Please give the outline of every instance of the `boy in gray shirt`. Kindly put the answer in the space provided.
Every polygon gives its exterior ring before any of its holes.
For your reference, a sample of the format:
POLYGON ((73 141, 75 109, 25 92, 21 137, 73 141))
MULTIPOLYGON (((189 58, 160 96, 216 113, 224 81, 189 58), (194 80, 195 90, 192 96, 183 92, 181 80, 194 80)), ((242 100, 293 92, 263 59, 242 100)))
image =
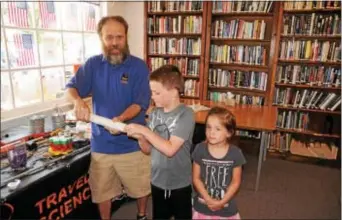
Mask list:
POLYGON ((150 78, 150 85, 152 93, 152 98, 156 106, 151 113, 149 119, 148 128, 137 124, 130 124, 126 126, 126 133, 130 136, 138 139, 142 151, 146 153, 151 153, 152 157, 152 170, 151 174, 153 214, 153 219, 169 219, 172 215, 176 219, 191 219, 192 215, 192 203, 191 205, 192 183, 191 171, 192 167, 190 152, 195 122, 193 110, 180 102, 180 94, 184 89, 184 81, 177 67, 170 65, 165 65, 151 73, 150 78))

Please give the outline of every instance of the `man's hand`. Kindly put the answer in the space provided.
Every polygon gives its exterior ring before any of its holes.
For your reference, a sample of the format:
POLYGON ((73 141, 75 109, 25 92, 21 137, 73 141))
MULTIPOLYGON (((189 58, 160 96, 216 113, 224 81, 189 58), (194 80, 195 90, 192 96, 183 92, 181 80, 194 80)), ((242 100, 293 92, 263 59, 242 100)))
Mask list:
POLYGON ((144 132, 144 129, 146 129, 146 127, 138 124, 135 124, 131 123, 133 124, 126 125, 125 130, 128 136, 131 137, 138 139, 142 137, 144 132))
MULTIPOLYGON (((120 134, 121 132, 118 130, 106 127, 105 127, 111 134, 116 135, 120 134)), ((115 117, 111 120, 114 122, 122 122, 119 117, 115 117)))
POLYGON ((90 118, 90 110, 87 104, 81 99, 79 99, 74 102, 74 112, 77 120, 88 122, 89 122, 90 118))

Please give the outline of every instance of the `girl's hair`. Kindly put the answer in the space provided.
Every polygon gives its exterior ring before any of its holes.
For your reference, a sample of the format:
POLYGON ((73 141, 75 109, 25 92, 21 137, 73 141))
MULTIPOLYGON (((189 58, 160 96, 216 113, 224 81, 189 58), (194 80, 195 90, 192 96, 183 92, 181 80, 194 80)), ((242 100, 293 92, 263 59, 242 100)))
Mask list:
POLYGON ((184 80, 181 73, 177 67, 173 65, 164 65, 154 71, 150 74, 150 81, 155 81, 160 83, 165 87, 168 89, 176 89, 178 90, 180 94, 182 94, 184 90, 184 80))
POLYGON ((216 106, 216 107, 211 108, 206 118, 206 124, 209 117, 210 116, 217 116, 220 120, 222 124, 227 130, 227 131, 231 133, 231 135, 230 139, 232 139, 234 136, 236 132, 236 121, 235 117, 228 109, 221 107, 216 106))

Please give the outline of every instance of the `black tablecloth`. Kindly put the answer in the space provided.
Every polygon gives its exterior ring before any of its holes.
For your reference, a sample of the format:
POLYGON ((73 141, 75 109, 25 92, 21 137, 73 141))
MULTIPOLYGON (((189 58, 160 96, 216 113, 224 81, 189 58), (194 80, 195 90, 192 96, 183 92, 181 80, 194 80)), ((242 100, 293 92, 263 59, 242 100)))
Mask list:
POLYGON ((31 176, 23 178, 18 188, 14 191, 10 191, 8 187, 1 188, 1 219, 8 219, 10 216, 13 219, 47 219, 66 218, 89 219, 98 219, 99 217, 96 205, 91 202, 91 194, 88 182, 88 170, 90 162, 90 149, 71 158, 58 163, 53 166, 49 169, 46 169, 31 176))

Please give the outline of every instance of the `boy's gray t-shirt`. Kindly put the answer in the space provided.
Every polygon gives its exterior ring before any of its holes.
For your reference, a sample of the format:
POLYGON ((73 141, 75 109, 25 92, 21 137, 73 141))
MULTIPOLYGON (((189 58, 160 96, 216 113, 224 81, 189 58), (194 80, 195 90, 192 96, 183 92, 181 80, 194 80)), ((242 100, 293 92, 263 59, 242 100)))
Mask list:
MULTIPOLYGON (((234 167, 241 166, 246 163, 245 157, 244 156, 239 148, 231 144, 227 153, 223 158, 219 159, 215 158, 210 154, 206 143, 203 142, 197 145, 192 155, 193 160, 200 166, 200 177, 209 195, 214 199, 221 200, 226 192, 227 188, 230 184, 232 179, 232 172, 234 167)), ((224 208, 215 212, 211 211, 205 203, 204 199, 202 198, 200 194, 196 192, 194 198, 194 209, 199 212, 206 215, 218 216, 222 216, 227 217, 235 215, 238 211, 236 203, 234 198, 227 203, 224 208)))
POLYGON ((170 190, 182 188, 191 185, 192 181, 192 168, 190 152, 195 123, 194 113, 192 109, 183 104, 181 104, 171 112, 164 112, 162 108, 154 108, 150 115, 148 125, 150 129, 166 139, 168 139, 172 136, 176 136, 183 139, 184 143, 173 157, 168 157, 152 146, 151 152, 152 164, 151 181, 153 185, 165 190, 170 190))

